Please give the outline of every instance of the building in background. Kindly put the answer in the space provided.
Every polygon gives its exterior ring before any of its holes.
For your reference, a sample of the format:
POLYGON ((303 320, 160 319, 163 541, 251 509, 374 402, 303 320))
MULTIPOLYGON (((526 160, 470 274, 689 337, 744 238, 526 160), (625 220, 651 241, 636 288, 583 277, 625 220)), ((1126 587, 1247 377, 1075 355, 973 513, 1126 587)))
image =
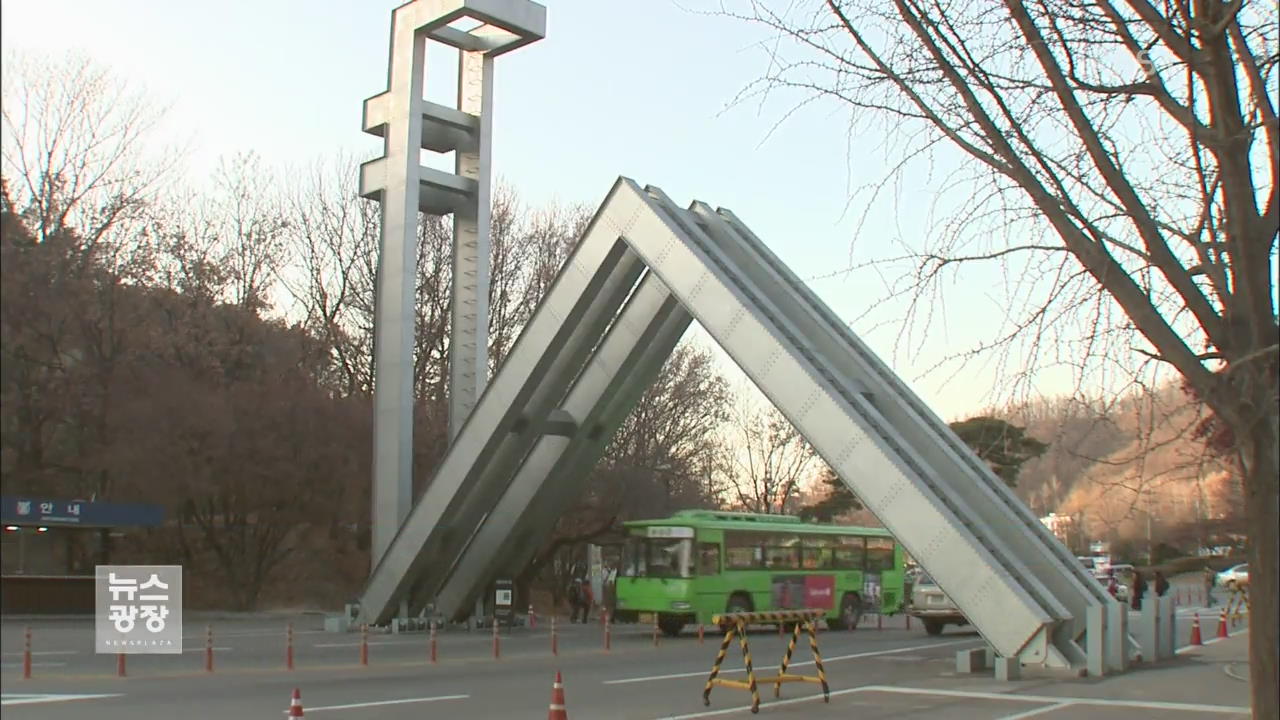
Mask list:
POLYGON ((0 613, 65 613, 92 612, 94 607, 94 566, 109 563, 112 538, 120 538, 129 528, 161 526, 164 520, 163 507, 150 504, 116 503, 48 498, 4 496, 0 500, 0 522, 4 527, 0 539, 0 613))

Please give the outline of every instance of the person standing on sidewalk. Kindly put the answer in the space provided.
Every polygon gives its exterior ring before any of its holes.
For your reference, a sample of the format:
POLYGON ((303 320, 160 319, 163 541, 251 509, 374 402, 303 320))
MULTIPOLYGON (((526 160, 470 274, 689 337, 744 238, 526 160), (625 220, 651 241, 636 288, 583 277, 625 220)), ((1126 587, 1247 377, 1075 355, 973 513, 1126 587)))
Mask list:
POLYGON ((1162 597, 1166 595, 1170 587, 1169 583, 1161 571, 1156 571, 1154 577, 1154 588, 1156 596, 1162 597))
POLYGON ((1143 598, 1147 589, 1147 582, 1140 571, 1135 570, 1133 574, 1133 585, 1131 591, 1132 595, 1131 602, 1131 606, 1133 610, 1141 610, 1143 598))
POLYGON ((570 608, 570 624, 574 623, 582 607, 583 599, 581 595, 582 582, 580 577, 575 575, 568 585, 566 589, 567 600, 570 608))
POLYGON ((582 611, 582 623, 586 624, 589 619, 590 612, 595 603, 594 595, 591 582, 588 577, 582 577, 580 594, 582 611))

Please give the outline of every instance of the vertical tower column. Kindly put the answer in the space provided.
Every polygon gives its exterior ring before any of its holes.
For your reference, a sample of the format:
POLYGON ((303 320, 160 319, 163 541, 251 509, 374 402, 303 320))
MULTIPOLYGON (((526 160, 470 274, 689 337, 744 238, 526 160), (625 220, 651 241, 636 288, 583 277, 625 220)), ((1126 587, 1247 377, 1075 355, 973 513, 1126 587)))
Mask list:
MULTIPOLYGON (((393 21, 388 91, 378 97, 385 115, 401 121, 380 123, 385 150, 377 172, 362 173, 362 194, 376 192, 381 204, 381 230, 375 294, 372 528, 372 559, 378 561, 411 508, 413 440, 413 355, 415 340, 417 246, 422 119, 426 34, 416 33, 412 23, 393 21), (377 181, 365 183, 367 177, 377 175, 377 181)), ((366 103, 366 122, 370 118, 366 103)))
POLYGON ((476 181, 476 189, 465 206, 454 213, 453 280, 451 312, 449 399, 449 439, 455 438, 483 392, 488 376, 488 341, 491 227, 491 150, 493 99, 493 58, 482 52, 460 51, 457 109, 479 118, 474 146, 455 151, 455 175, 476 181))
POLYGON ((454 216, 454 272, 449 353, 450 438, 455 437, 483 391, 488 371, 487 340, 488 325, 491 125, 493 58, 544 37, 546 8, 528 0, 412 0, 393 10, 387 91, 365 100, 363 130, 384 139, 384 155, 360 167, 360 195, 381 202, 381 230, 375 303, 374 438, 372 508, 372 564, 375 569, 412 506, 414 378, 418 213, 454 216), (424 100, 427 40, 450 45, 460 51, 458 105, 455 109, 424 100), (455 173, 448 173, 421 166, 423 149, 442 153, 455 152, 455 173))

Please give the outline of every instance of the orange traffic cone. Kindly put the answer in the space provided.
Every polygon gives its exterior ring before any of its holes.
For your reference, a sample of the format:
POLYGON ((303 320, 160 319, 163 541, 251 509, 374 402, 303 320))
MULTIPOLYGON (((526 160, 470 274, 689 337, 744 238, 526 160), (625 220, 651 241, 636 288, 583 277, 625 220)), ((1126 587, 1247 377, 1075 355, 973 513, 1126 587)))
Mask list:
POLYGON ((287 716, 291 718, 297 717, 299 718, 304 717, 303 708, 301 702, 299 688, 294 688, 292 695, 291 704, 287 716))
POLYGON ((1193 617, 1193 622, 1191 628, 1190 646, 1199 646, 1203 645, 1201 634, 1201 629, 1198 617, 1198 612, 1193 617))
POLYGON ((560 671, 557 671, 556 677, 553 686, 552 696, 549 708, 548 720, 568 720, 567 716, 562 679, 560 671))
POLYGON ((1228 638, 1227 615, 1225 608, 1220 615, 1220 622, 1218 627, 1217 636, 1219 638, 1228 638))

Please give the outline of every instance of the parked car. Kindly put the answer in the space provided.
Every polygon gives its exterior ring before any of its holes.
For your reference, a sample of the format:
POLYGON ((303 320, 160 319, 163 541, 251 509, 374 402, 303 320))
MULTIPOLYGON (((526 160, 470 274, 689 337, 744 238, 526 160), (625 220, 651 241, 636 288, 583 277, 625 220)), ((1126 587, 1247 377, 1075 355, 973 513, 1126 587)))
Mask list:
MULTIPOLYGON (((1127 603, 1130 598, 1130 590, 1128 585, 1122 582, 1117 577, 1117 586, 1116 599, 1123 603, 1127 603)), ((1109 587, 1111 576, 1104 574, 1100 575, 1095 575, 1095 577, 1104 588, 1109 587)))
POLYGON ((1124 584, 1131 584, 1134 578, 1136 571, 1135 567, 1131 564, 1114 564, 1109 567, 1109 571, 1114 574, 1118 581, 1124 584))
POLYGON ((939 635, 948 624, 966 625, 970 622, 926 572, 921 574, 915 579, 907 614, 920 619, 929 635, 939 635))
POLYGON ((1229 590, 1233 590, 1238 587, 1242 587, 1247 585, 1249 581, 1248 563, 1234 566, 1217 574, 1216 579, 1216 584, 1229 590))

